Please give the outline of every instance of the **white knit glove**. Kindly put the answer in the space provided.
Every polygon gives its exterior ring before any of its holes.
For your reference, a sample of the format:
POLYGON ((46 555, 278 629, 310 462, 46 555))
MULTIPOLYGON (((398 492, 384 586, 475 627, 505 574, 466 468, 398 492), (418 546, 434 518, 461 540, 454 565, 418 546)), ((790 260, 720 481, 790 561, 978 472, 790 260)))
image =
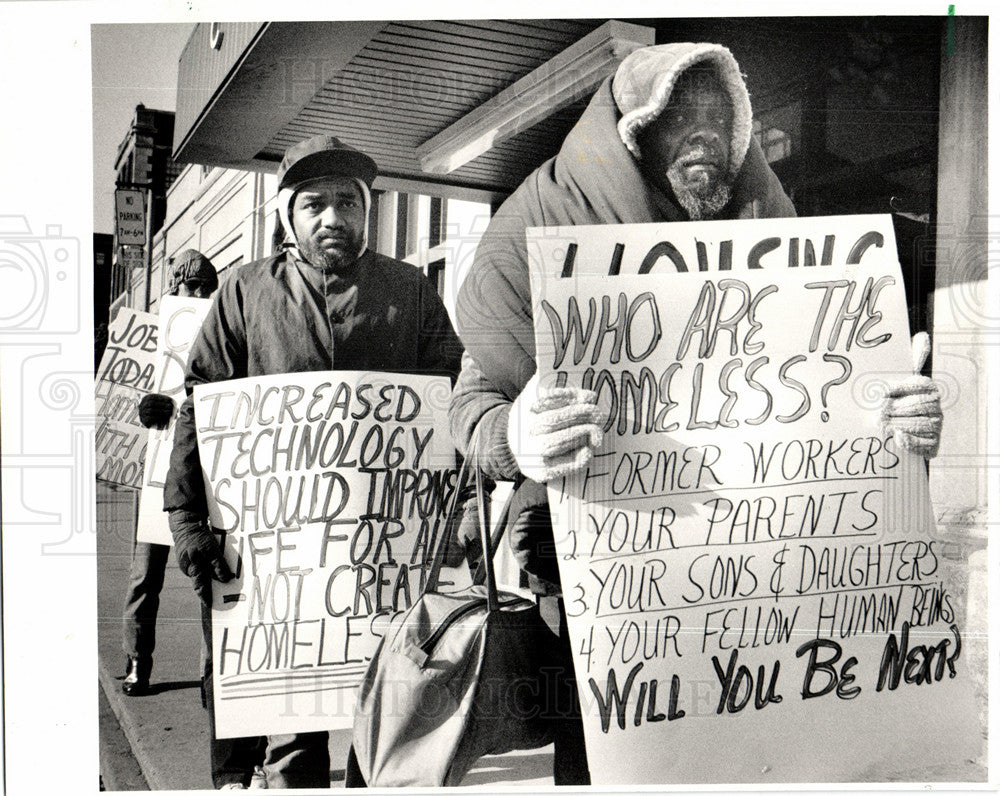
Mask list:
POLYGON ((927 359, 930 349, 930 340, 926 332, 920 332, 913 336, 912 345, 914 375, 890 387, 880 414, 880 421, 885 434, 891 433, 898 447, 909 452, 919 454, 929 459, 937 455, 943 418, 940 403, 940 390, 929 377, 919 375, 927 359))
POLYGON ((575 388, 540 388, 537 372, 513 403, 508 420, 508 443, 520 470, 527 477, 540 483, 562 477, 585 467, 604 437, 599 424, 600 411, 596 404, 598 396, 593 391, 575 388))

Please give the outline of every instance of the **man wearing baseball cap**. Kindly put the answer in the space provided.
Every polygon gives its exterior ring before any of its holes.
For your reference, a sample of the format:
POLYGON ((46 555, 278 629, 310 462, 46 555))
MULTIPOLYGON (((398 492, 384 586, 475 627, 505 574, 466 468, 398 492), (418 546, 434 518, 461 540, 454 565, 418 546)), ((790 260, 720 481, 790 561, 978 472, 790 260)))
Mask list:
MULTIPOLYGON (((244 266, 220 288, 191 351, 185 381, 188 397, 180 409, 164 500, 180 566, 203 601, 210 605, 213 579, 224 583, 233 577, 207 521, 207 505, 195 433, 192 389, 199 384, 263 375, 332 370, 358 370, 458 376, 462 349, 445 309, 431 282, 416 268, 367 249, 370 190, 378 170, 372 158, 331 136, 321 134, 288 149, 278 169, 278 211, 287 235, 284 251, 244 266)), ((330 787, 327 732, 269 736, 264 768, 269 788, 330 787)))

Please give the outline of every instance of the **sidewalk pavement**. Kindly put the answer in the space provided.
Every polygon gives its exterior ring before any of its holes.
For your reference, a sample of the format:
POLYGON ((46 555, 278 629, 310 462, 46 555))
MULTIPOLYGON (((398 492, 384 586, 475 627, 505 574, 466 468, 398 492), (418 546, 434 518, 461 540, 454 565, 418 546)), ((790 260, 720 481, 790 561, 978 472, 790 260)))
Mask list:
MULTIPOLYGON (((173 790, 212 789, 208 760, 209 741, 206 712, 201 706, 199 686, 200 627, 197 599, 187 578, 180 572, 171 553, 161 599, 150 694, 140 697, 126 697, 120 689, 127 659, 121 649, 123 607, 134 529, 134 491, 116 488, 99 482, 97 490, 98 617, 99 681, 110 710, 102 712, 100 739, 102 777, 106 790, 173 790), (130 750, 139 770, 124 758, 130 750)), ((481 759, 463 782, 463 786, 522 786, 530 789, 552 785, 552 749, 548 748, 481 759)), ((350 731, 331 731, 332 787, 343 786, 343 767, 350 741, 350 731)))

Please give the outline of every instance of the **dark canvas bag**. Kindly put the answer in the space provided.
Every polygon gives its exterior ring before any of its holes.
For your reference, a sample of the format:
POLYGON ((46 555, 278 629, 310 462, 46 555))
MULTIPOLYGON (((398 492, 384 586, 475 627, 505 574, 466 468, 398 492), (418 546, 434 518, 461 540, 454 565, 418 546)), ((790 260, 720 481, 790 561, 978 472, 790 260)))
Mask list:
POLYGON ((483 492, 481 472, 476 472, 476 495, 485 581, 448 595, 437 591, 439 573, 465 478, 464 466, 424 593, 411 608, 393 619, 361 682, 355 717, 353 743, 361 773, 370 787, 457 785, 480 756, 545 746, 553 740, 543 712, 539 669, 551 659, 553 640, 534 602, 497 590, 491 558, 507 521, 505 509, 496 539, 490 536, 488 496, 483 492))

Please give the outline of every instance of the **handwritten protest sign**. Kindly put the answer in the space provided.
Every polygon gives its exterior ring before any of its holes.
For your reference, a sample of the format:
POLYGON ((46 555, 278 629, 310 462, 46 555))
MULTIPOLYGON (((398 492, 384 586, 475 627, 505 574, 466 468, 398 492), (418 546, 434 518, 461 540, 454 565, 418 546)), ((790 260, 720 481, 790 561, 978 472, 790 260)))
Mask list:
MULTIPOLYGON (((211 305, 209 300, 165 295, 161 299, 158 344, 155 362, 154 392, 169 396, 179 408, 185 397, 184 375, 190 348, 211 305)), ((143 542, 172 545, 173 541, 167 522, 167 515, 163 510, 163 489, 168 470, 176 420, 176 412, 163 429, 149 428, 140 500, 137 540, 143 542)))
POLYGON ((157 347, 157 317, 150 314, 122 307, 109 325, 108 342, 98 370, 95 382, 95 407, 97 418, 95 447, 96 451, 97 479, 116 484, 141 488, 148 432, 138 420, 138 402, 154 388, 154 363, 157 347))
POLYGON ((392 614, 408 607, 420 594, 457 477, 446 414, 451 383, 445 378, 384 373, 318 372, 252 378, 196 387, 194 396, 197 432, 213 527, 224 533, 224 550, 237 579, 213 590, 213 645, 217 731, 221 737, 345 728, 353 726, 354 690, 392 614))
POLYGON ((852 781, 907 778, 935 763, 966 758, 979 734, 962 654, 962 604, 944 569, 942 546, 934 535, 923 460, 900 451, 874 420, 886 385, 911 375, 910 338, 901 276, 889 217, 858 217, 528 230, 538 368, 542 383, 593 388, 606 418, 604 441, 583 473, 549 485, 549 498, 594 784, 852 781))

